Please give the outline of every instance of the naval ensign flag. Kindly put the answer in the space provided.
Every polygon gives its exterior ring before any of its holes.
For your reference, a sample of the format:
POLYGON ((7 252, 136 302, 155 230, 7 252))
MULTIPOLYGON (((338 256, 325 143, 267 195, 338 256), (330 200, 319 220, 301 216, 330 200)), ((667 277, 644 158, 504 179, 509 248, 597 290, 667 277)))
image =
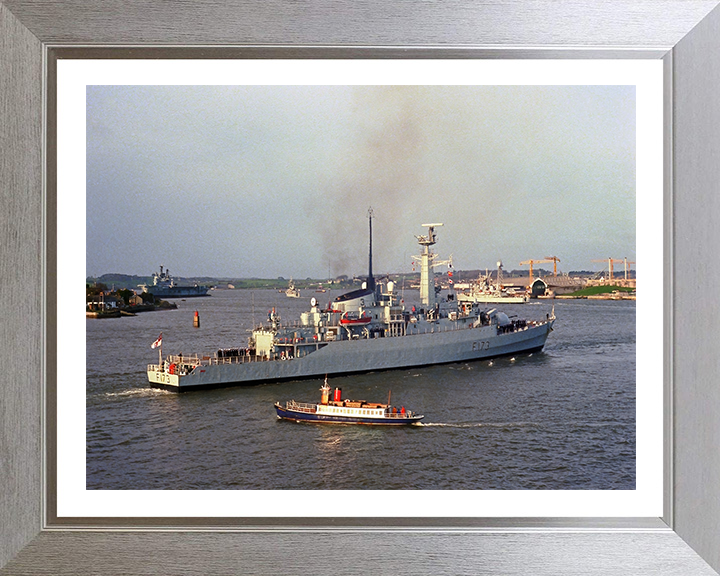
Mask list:
POLYGON ((152 349, 159 348, 159 365, 162 365, 162 333, 160 333, 159 337, 152 343, 151 347, 152 349))

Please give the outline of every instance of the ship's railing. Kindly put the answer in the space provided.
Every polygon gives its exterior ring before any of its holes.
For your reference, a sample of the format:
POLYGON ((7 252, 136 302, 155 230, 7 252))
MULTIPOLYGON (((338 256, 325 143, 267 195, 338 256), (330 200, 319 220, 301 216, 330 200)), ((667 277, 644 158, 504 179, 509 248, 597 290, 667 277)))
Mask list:
POLYGON ((384 416, 385 418, 398 419, 406 419, 414 416, 413 412, 408 411, 404 413, 399 412, 395 413, 389 412, 386 411, 384 416))
POLYGON ((230 364, 241 364, 255 362, 266 362, 271 360, 265 356, 249 355, 228 357, 222 358, 207 356, 202 357, 195 355, 191 356, 179 355, 169 355, 164 358, 164 364, 148 364, 147 371, 162 372, 171 364, 187 367, 189 368, 188 372, 199 366, 204 366, 230 364))
MULTIPOLYGON (((440 326, 436 325, 426 326, 419 328, 411 323, 407 330, 407 336, 451 332, 458 330, 471 329, 476 328, 470 323, 463 326, 456 321, 453 326, 440 326)), ((530 321, 525 321, 521 324, 517 323, 508 325, 503 327, 497 325, 497 333, 498 335, 525 331, 529 329, 547 324, 549 320, 536 321, 535 319, 530 321)))
POLYGON ((497 326, 497 335, 519 332, 525 331, 531 328, 542 325, 548 322, 530 320, 532 321, 521 320, 517 321, 514 320, 509 324, 505 326, 497 326))
POLYGON ((175 375, 184 376, 193 371, 197 366, 202 365, 197 362, 197 357, 167 356, 164 360, 163 364, 149 364, 147 367, 148 372, 164 372, 175 375))
POLYGON ((312 404, 304 403, 300 403, 292 400, 287 402, 286 403, 286 408, 289 409, 301 412, 310 413, 316 413, 316 405, 312 404))
POLYGON ((203 364, 210 365, 237 364, 241 364, 255 362, 263 362, 270 361, 270 358, 266 356, 252 355, 238 355, 240 356, 222 357, 203 357, 203 364))
POLYGON ((270 359, 265 356, 251 355, 250 354, 226 357, 206 356, 201 356, 169 355, 165 357, 165 360, 170 363, 186 365, 194 367, 199 366, 203 366, 229 364, 240 364, 244 363, 269 361, 270 359))
POLYGON ((170 363, 188 365, 195 366, 203 364, 202 358, 196 355, 184 356, 186 355, 169 355, 165 357, 165 361, 170 363))

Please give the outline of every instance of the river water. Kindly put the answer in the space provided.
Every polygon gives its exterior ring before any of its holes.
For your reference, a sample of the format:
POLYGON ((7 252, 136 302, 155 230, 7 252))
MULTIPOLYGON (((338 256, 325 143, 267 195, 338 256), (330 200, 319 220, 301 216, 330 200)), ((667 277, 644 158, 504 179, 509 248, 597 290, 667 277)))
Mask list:
MULTIPOLYGON (((253 322, 262 322, 273 305, 286 321, 295 321, 314 295, 324 304, 339 293, 316 294, 305 291, 299 300, 271 290, 214 290, 211 297, 177 301, 178 310, 142 313, 134 317, 87 320, 87 489, 331 489, 340 490, 359 489, 635 489, 636 441, 635 301, 554 300, 557 321, 543 352, 508 358, 331 378, 330 386, 342 388, 344 397, 384 402, 392 392, 392 403, 426 415, 422 426, 386 427, 299 424, 276 419, 274 401, 318 401, 321 380, 275 383, 178 394, 149 388, 145 373, 146 364, 157 362, 158 352, 149 347, 162 331, 164 353, 210 353, 220 348, 245 346, 253 322), (201 327, 193 328, 194 311, 199 311, 201 327)), ((502 310, 529 319, 544 319, 554 302, 536 301, 521 305, 503 305, 502 310)), ((418 302, 417 291, 405 293, 406 302, 418 302)))

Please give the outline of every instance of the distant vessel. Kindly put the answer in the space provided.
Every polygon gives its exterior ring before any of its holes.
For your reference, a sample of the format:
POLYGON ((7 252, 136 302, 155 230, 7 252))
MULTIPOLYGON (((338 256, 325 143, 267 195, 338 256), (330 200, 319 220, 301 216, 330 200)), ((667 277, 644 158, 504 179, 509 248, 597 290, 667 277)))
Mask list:
POLYGON ((210 287, 200 286, 196 284, 192 286, 182 286, 176 285, 174 280, 170 275, 168 270, 164 270, 161 264, 159 273, 153 273, 153 284, 150 286, 144 284, 138 286, 146 293, 152 294, 154 297, 163 298, 181 298, 206 296, 210 287))
POLYGON ((416 236, 423 252, 418 258, 421 262, 420 303, 407 309, 391 281, 377 282, 372 273, 372 213, 370 213, 369 274, 362 288, 338 296, 323 309, 315 298, 310 299, 310 310, 301 314, 299 325, 284 325, 274 309, 268 316, 268 324, 254 327, 245 347, 218 350, 213 356, 195 355, 172 355, 157 364, 148 364, 147 373, 151 385, 176 391, 316 377, 468 361, 542 350, 555 321, 554 311, 541 320, 510 319, 506 314, 495 309, 487 310, 472 302, 458 302, 452 289, 442 298, 436 288, 433 268, 443 264, 429 248, 438 241, 434 230, 443 224, 424 224, 428 229, 428 235, 416 236))
POLYGON ((120 309, 110 309, 106 310, 91 310, 86 311, 86 318, 116 318, 121 316, 122 314, 120 309))
POLYGON ((516 303, 526 303, 529 299, 526 293, 519 293, 514 290, 506 289, 502 284, 502 262, 498 260, 496 281, 493 285, 490 273, 486 272, 485 276, 481 277, 471 285, 470 289, 457 294, 458 301, 469 303, 503 303, 507 304, 516 303))
POLYGON ((298 298, 300 297, 300 292, 295 286, 291 277, 289 284, 289 286, 286 290, 285 293, 287 297, 298 298))
POLYGON ((377 425, 406 425, 418 422, 425 417, 407 410, 403 407, 399 409, 388 404, 372 403, 361 400, 342 400, 341 388, 335 388, 332 399, 330 399, 330 388, 326 377, 321 389, 322 394, 320 403, 301 403, 294 400, 288 401, 283 405, 276 401, 275 407, 278 418, 300 422, 354 424, 377 425))

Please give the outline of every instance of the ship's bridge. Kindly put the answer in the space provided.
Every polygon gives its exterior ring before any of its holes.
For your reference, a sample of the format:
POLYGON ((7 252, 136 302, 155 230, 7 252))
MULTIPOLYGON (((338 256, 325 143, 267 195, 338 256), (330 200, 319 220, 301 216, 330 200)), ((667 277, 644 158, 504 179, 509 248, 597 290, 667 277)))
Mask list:
POLYGON ((375 305, 375 291, 368 288, 363 288, 336 297, 332 304, 332 309, 344 312, 359 312, 361 308, 370 307, 375 305))

